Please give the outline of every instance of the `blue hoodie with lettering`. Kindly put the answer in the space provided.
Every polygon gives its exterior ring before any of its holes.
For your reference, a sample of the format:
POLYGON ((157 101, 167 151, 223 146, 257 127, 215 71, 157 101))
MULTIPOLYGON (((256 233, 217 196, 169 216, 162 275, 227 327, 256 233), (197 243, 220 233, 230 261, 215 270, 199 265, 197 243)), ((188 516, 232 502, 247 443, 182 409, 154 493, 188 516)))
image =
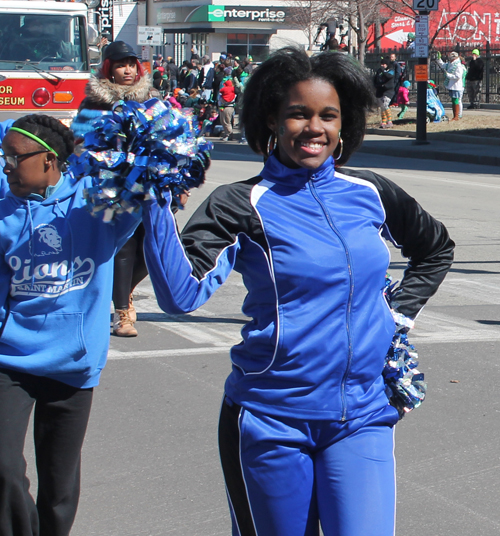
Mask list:
POLYGON ((139 214, 122 214, 114 224, 104 223, 101 218, 92 216, 84 205, 83 190, 91 186, 90 176, 77 181, 70 173, 64 173, 54 192, 44 199, 40 196, 18 198, 9 191, 0 202, 0 367, 51 378, 79 388, 89 388, 98 384, 101 372, 106 362, 110 334, 109 318, 113 276, 113 257, 132 234, 141 218, 139 214))

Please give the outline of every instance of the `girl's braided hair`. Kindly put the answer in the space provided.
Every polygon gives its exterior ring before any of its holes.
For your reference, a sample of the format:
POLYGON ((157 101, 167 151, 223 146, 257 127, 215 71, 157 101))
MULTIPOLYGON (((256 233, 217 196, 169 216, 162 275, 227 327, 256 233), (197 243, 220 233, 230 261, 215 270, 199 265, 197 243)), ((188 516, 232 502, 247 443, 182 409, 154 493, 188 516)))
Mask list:
POLYGON ((55 118, 47 115, 35 114, 30 114, 19 119, 11 126, 23 129, 35 135, 44 141, 58 153, 57 162, 60 169, 74 150, 74 136, 71 130, 55 118))
POLYGON ((310 57, 304 51, 291 47, 285 47, 274 53, 254 71, 246 85, 243 101, 242 120, 249 145, 256 152, 267 156, 267 144, 272 132, 268 125, 269 117, 277 118, 281 105, 286 99, 290 88, 298 82, 313 79, 323 80, 333 85, 339 95, 342 121, 341 134, 344 143, 342 156, 336 163, 337 167, 344 164, 363 141, 366 125, 366 115, 376 104, 372 83, 368 74, 357 61, 347 54, 340 52, 326 52, 310 57))

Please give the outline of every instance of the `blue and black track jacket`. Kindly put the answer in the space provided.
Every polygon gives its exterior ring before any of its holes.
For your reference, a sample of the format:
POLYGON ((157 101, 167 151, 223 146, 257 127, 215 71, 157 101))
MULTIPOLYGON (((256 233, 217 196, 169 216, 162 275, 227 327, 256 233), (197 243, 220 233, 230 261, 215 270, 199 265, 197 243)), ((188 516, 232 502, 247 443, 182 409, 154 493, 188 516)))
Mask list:
POLYGON ((243 312, 252 319, 242 328, 242 341, 231 349, 232 371, 226 382, 226 394, 240 406, 273 415, 310 419, 347 420, 378 410, 388 403, 381 374, 394 331, 394 321, 383 294, 385 276, 390 257, 384 237, 393 241, 410 261, 396 297, 398 311, 413 318, 437 289, 451 266, 454 244, 443 225, 425 212, 415 200, 388 179, 368 171, 335 170, 331 157, 317 170, 287 168, 271 155, 259 177, 218 188, 200 205, 180 236, 168 204, 162 209, 154 202, 145 208, 144 223, 146 229, 145 254, 150 274, 160 306, 168 313, 188 312, 200 307, 225 280, 233 268, 241 273, 248 292, 243 305, 243 312))

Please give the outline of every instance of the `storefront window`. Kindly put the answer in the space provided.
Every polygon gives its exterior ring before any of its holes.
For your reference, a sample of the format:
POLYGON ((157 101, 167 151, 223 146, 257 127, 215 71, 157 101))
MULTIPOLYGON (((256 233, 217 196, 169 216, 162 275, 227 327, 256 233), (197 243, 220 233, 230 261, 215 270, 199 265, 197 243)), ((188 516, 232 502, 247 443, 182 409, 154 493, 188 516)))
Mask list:
POLYGON ((267 34, 248 34, 249 42, 252 45, 262 45, 266 46, 268 45, 269 37, 267 34))
POLYGON ((269 34, 253 34, 229 33, 227 36, 227 52, 235 56, 244 57, 251 55, 254 62, 263 62, 269 55, 269 34))
POLYGON ((243 34, 229 33, 231 34, 227 34, 227 44, 236 45, 240 44, 245 45, 247 45, 248 39, 248 34, 243 34))
POLYGON ((260 62, 258 63, 265 61, 269 56, 269 46, 263 47, 265 46, 250 46, 249 49, 249 54, 251 55, 254 62, 260 62))
POLYGON ((248 56, 248 47, 245 45, 228 45, 227 48, 227 52, 231 54, 232 54, 233 57, 239 57, 240 59, 245 57, 248 56))
POLYGON ((207 41, 208 43, 208 34, 204 33, 195 33, 191 35, 192 40, 192 44, 196 47, 198 55, 201 57, 207 54, 208 48, 207 41))
POLYGON ((185 53, 185 46, 187 43, 185 38, 185 34, 181 33, 174 33, 174 60, 177 65, 181 65, 186 58, 185 53))

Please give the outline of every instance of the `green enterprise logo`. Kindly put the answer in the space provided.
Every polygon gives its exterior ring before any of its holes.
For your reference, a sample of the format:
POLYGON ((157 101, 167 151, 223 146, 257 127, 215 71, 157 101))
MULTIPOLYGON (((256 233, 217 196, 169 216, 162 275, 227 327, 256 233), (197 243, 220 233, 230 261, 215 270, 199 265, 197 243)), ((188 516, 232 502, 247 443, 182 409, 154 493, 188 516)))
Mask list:
POLYGON ((225 10, 225 6, 215 5, 208 5, 208 21, 221 22, 225 20, 224 12, 225 10))

